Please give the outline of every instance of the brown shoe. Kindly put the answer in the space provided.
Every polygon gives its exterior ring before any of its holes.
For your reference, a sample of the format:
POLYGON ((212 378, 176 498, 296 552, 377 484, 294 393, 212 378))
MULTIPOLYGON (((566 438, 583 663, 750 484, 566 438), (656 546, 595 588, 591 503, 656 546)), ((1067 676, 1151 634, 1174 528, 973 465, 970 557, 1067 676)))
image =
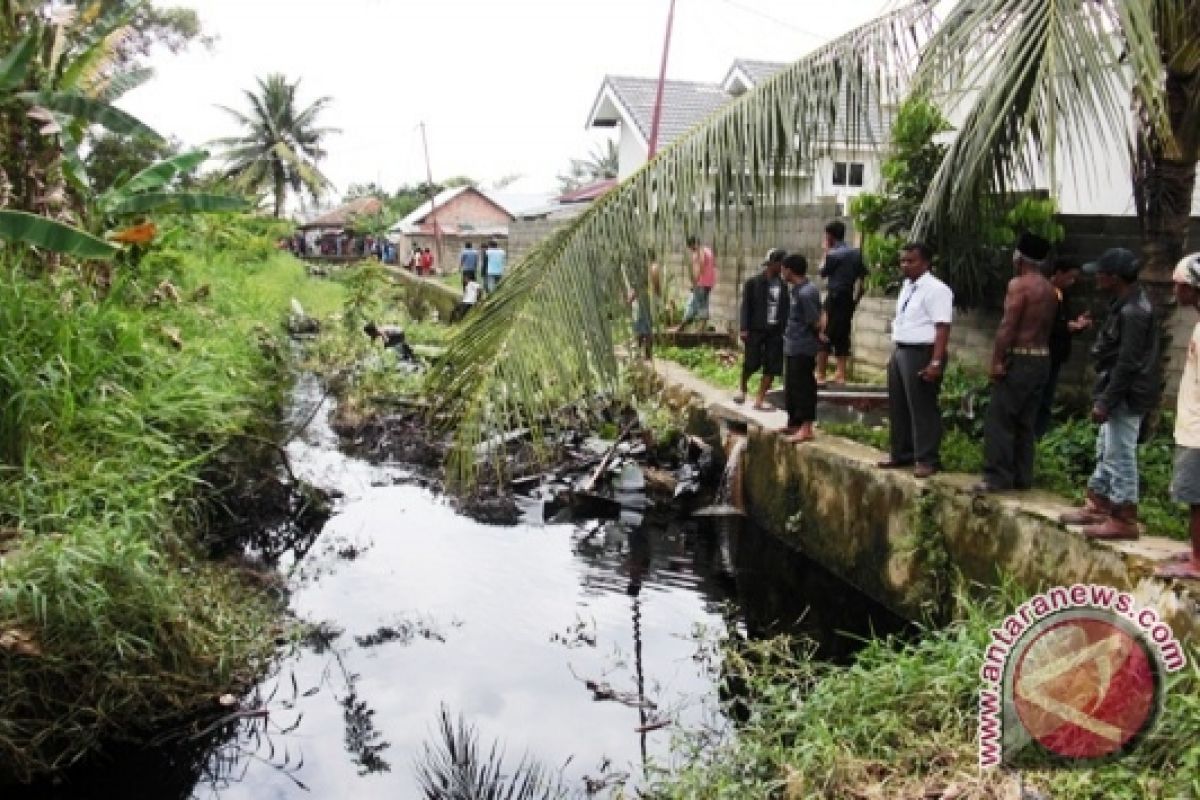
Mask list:
POLYGON ((1107 541, 1125 541, 1139 539, 1139 534, 1137 504, 1114 504, 1111 515, 1102 523, 1088 526, 1083 529, 1083 535, 1089 539, 1107 541))
POLYGON ((908 461, 900 461, 889 459, 876 462, 876 467, 880 469, 898 469, 912 466, 912 462, 908 461))
POLYGON ((932 476, 937 473, 938 469, 934 466, 929 464, 918 464, 914 467, 913 476, 917 478, 927 478, 932 476))
POLYGON ((1107 498, 1088 488, 1087 498, 1083 507, 1074 511, 1063 513, 1059 518, 1060 522, 1071 525, 1097 525, 1107 521, 1113 509, 1111 501, 1107 498))

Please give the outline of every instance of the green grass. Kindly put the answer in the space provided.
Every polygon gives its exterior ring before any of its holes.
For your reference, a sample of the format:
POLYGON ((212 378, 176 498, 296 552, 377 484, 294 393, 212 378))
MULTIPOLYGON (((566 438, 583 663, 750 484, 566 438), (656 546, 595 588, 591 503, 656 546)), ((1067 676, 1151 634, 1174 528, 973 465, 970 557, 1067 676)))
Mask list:
POLYGON ((192 250, 185 241, 147 256, 138 268, 119 267, 112 290, 104 294, 66 270, 52 280, 0 267, 0 328, 5 336, 0 372, 0 525, 15 532, 13 546, 0 563, 0 635, 14 631, 30 643, 24 648, 0 647, 0 780, 43 772, 85 754, 105 737, 131 735, 157 722, 211 704, 212 698, 252 680, 255 663, 270 654, 275 610, 265 596, 237 582, 229 571, 206 563, 194 543, 213 497, 201 478, 218 454, 237 457, 246 434, 270 436, 288 375, 282 324, 293 296, 318 316, 341 307, 343 288, 308 279, 301 264, 262 245, 251 251, 192 250), (178 303, 160 286, 165 280, 176 288, 178 303))
MULTIPOLYGON (((979 772, 977 749, 979 673, 991 628, 1020 603, 1018 595, 1008 590, 983 602, 961 601, 958 621, 941 630, 927 630, 913 643, 871 639, 850 666, 840 667, 812 661, 807 646, 785 639, 727 648, 722 673, 728 684, 745 686, 752 714, 731 739, 715 748, 705 736, 686 736, 676 742, 675 759, 685 766, 659 780, 648 795, 655 798, 802 798, 923 797, 927 788, 958 783, 968 798, 1003 798, 1014 788, 1012 775, 1003 771, 979 772)), ((1192 666, 1168 680, 1164 713, 1155 729, 1132 754, 1112 763, 1081 770, 1025 771, 1025 784, 1057 799, 1200 797, 1200 671, 1193 651, 1192 666)))
POLYGON ((742 368, 742 360, 740 352, 731 350, 718 350, 707 347, 684 348, 671 346, 654 348, 654 356, 681 364, 703 380, 724 389, 735 390, 739 388, 742 368))

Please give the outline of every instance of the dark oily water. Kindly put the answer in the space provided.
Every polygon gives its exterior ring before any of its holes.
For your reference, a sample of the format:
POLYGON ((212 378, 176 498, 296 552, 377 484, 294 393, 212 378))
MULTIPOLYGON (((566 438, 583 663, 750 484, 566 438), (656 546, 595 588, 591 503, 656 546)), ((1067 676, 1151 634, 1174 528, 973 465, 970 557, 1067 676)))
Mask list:
MULTIPOLYGON (((262 710, 212 733, 223 739, 202 757, 167 754, 150 767, 111 765, 140 773, 141 780, 116 780, 123 797, 340 798, 363 800, 421 797, 416 770, 426 746, 438 743, 442 709, 477 729, 484 756, 498 740, 511 768, 524 753, 554 773, 579 797, 626 780, 628 787, 642 782, 647 762, 670 766, 669 743, 674 726, 722 731, 732 724, 721 712, 717 688, 721 670, 713 640, 728 631, 757 637, 787 630, 817 637, 825 657, 843 658, 856 646, 849 637, 896 629, 897 621, 768 536, 729 520, 665 520, 646 508, 637 474, 624 475, 616 496, 626 505, 625 522, 500 527, 483 525, 459 515, 433 492, 412 484, 403 465, 377 467, 340 453, 313 383, 301 382, 293 422, 305 430, 288 448, 296 475, 341 496, 335 513, 314 543, 282 561, 295 615, 319 627, 303 644, 284 653, 275 672, 242 707, 262 710)), ((69 790, 57 796, 101 796, 69 790)), ((526 516, 540 521, 540 506, 526 516)))

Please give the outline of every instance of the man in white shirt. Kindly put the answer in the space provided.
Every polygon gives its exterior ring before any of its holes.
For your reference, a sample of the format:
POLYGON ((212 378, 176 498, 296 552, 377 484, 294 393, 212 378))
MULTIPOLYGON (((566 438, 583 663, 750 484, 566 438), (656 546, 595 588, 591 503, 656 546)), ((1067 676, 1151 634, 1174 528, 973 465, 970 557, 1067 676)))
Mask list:
POLYGON ((914 465, 914 476, 924 478, 935 474, 940 467, 940 447, 942 435, 942 421, 938 402, 953 315, 953 291, 931 273, 932 251, 926 244, 915 242, 903 246, 900 261, 904 279, 891 332, 896 347, 888 366, 888 382, 890 417, 890 458, 877 464, 885 469, 914 465))
MULTIPOLYGON (((1159 568, 1155 573, 1161 577, 1186 578, 1200 581, 1200 322, 1195 327, 1188 347, 1183 375, 1179 385, 1175 433, 1177 452, 1172 490, 1173 499, 1190 507, 1191 554, 1182 557, 1176 562, 1159 568)), ((1200 253, 1194 253, 1181 260, 1172 276, 1179 307, 1200 310, 1200 253)))

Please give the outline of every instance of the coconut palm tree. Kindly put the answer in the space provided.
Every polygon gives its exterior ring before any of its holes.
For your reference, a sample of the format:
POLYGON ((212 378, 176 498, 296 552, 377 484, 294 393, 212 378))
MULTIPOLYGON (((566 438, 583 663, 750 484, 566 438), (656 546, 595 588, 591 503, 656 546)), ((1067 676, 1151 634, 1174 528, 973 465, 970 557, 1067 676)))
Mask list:
POLYGON ((299 81, 292 82, 280 73, 257 79, 258 89, 244 91, 250 110, 246 113, 222 106, 243 128, 243 135, 218 140, 213 144, 225 148, 226 171, 239 187, 249 192, 268 190, 273 198, 274 216, 281 216, 289 190, 298 194, 305 191, 316 201, 332 184, 317 168, 317 164, 326 154, 322 144, 329 135, 340 132, 336 129, 317 126, 317 119, 333 100, 323 96, 305 108, 299 109, 296 99, 299 81))
MULTIPOLYGON (((834 145, 828 131, 853 130, 866 113, 917 91, 966 113, 923 201, 917 232, 945 250, 972 238, 979 206, 1001 202, 1068 160, 1082 167, 1096 156, 1097 143, 1126 143, 1135 154, 1135 192, 1145 234, 1144 255, 1152 278, 1167 269, 1184 247, 1200 141, 1200 0, 972 0, 955 3, 910 2, 812 52, 709 118, 532 251, 506 276, 505 283, 470 319, 426 384, 457 430, 456 476, 471 477, 475 446, 503 428, 546 429, 570 400, 617 388, 612 321, 626 282, 645 286, 647 245, 660 252, 699 228, 707 197, 748 198, 754 215, 787 199, 787 176, 811 171, 834 145)), ((739 229, 748 215, 711 207, 717 225, 739 229)), ((966 270, 947 278, 967 293, 987 283, 966 270)))

